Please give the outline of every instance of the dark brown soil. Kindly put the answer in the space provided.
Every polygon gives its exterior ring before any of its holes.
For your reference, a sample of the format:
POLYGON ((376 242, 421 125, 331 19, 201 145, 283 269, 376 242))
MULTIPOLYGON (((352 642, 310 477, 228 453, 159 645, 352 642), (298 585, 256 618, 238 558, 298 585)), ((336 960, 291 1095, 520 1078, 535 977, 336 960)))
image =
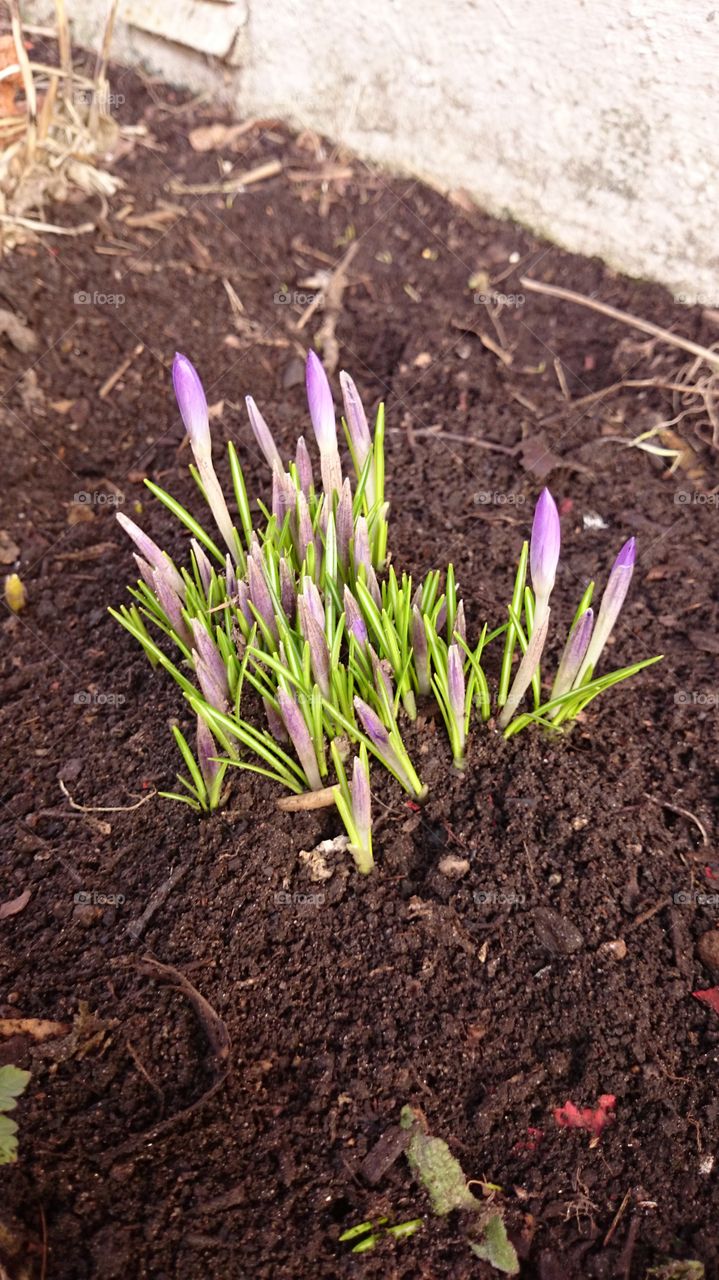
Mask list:
MULTIPOLYGON (((27 1036, 0 1037, 1 1057, 33 1070, 20 1110, 21 1160, 0 1172, 1 1212, 34 1276, 116 1278, 474 1277, 491 1273, 470 1255, 458 1219, 436 1220, 402 1156, 371 1186, 361 1162, 411 1102, 474 1178, 500 1183, 525 1277, 635 1280, 666 1257, 701 1259, 716 1280, 719 1016, 691 994, 718 980, 696 957, 696 942, 719 918, 694 892, 719 893, 712 806, 716 800, 717 645, 715 461, 699 416, 678 427, 697 449, 697 476, 616 442, 677 414, 671 392, 655 386, 582 399, 623 376, 674 382, 684 359, 588 312, 535 297, 503 308, 498 328, 467 282, 481 271, 506 295, 521 293, 521 272, 584 291, 709 344, 718 337, 710 316, 676 307, 662 288, 629 281, 409 180, 389 179, 350 158, 353 178, 323 184, 318 141, 261 121, 226 158, 245 169, 277 157, 283 173, 235 198, 170 195, 167 181, 214 182, 218 156, 192 153, 187 130, 217 117, 124 76, 125 115, 150 131, 118 165, 126 184, 98 238, 44 239, 5 260, 0 293, 37 333, 37 351, 23 356, 1 340, 4 527, 18 546, 28 608, 3 622, 4 750, 0 904, 31 889, 29 905, 1 923, 0 1017, 48 1018, 73 1025, 70 1034, 38 1045, 27 1036), (477 727, 465 777, 453 776, 446 739, 430 717, 408 736, 431 796, 421 813, 378 777, 377 871, 365 880, 341 865, 327 885, 311 885, 297 854, 340 830, 333 812, 294 817, 277 812, 272 784, 238 773, 225 814, 206 822, 150 793, 172 784, 178 763, 168 723, 186 718, 182 699, 105 612, 121 603, 134 566, 108 497, 114 494, 169 551, 184 556, 185 536, 142 488, 144 473, 196 505, 167 372, 175 348, 188 352, 224 409, 215 438, 237 440, 256 495, 269 489, 241 405, 251 391, 285 446, 307 425, 299 360, 323 319, 273 298, 282 290, 312 292, 314 275, 339 259, 351 235, 360 242, 336 329, 342 358, 372 405, 386 399, 394 563, 418 574, 454 559, 473 630, 482 619, 500 620, 541 481, 531 455, 559 454, 548 479, 563 511, 564 566, 556 592, 556 616, 568 622, 587 578, 604 574, 625 537, 638 535, 639 565, 613 650, 617 665, 661 651, 666 660, 593 705, 570 737, 552 742, 530 732, 510 742, 477 727), (353 1223, 385 1214, 394 1222, 424 1216, 419 1234, 353 1258, 337 1237, 353 1223), (555 1126, 552 1110, 570 1100, 585 1107, 616 1094, 616 1119, 599 1140, 555 1126), (146 955, 183 973, 223 1020, 232 1045, 227 1062, 184 992, 141 961, 146 955), (182 210, 156 229, 132 224, 164 200, 182 210), (470 860, 469 873, 453 881, 438 869, 446 853, 470 860), (77 893, 123 895, 116 906, 78 903, 77 893), (124 296, 122 304, 74 302, 76 292, 124 296), (142 344, 118 383, 101 399, 102 384, 142 344), (224 279, 245 308, 235 327, 224 279), (283 894, 323 894, 320 903, 284 902, 283 894), (154 901, 156 908, 140 937, 131 928, 154 901), (180 878, 161 903, 152 898, 174 872, 180 878), (604 944, 624 939, 627 956, 614 959, 604 944), (553 361, 560 360, 570 399, 561 390, 553 361), (477 334, 509 352, 506 364, 477 334)), ((55 208, 54 219, 84 222, 88 208, 55 208)))

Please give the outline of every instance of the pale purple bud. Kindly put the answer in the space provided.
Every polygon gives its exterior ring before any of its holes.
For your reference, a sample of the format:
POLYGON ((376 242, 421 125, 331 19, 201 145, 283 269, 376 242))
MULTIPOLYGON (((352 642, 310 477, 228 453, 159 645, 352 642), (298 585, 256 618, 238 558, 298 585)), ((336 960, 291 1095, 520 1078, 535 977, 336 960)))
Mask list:
POLYGON ((547 607, 539 624, 534 626, 526 651, 521 661, 504 707, 500 715, 498 723, 500 728, 505 728, 513 717, 524 695, 529 687, 540 660, 546 639, 550 614, 551 610, 547 607))
POLYGON ((446 599, 443 599, 437 614, 434 625, 437 634, 440 634, 444 628, 447 618, 447 604, 446 599))
POLYGON ((294 540, 298 558, 301 563, 306 557, 308 548, 314 541, 314 535, 307 501, 305 493, 301 491, 297 495, 294 540))
POLYGON ((186 589, 182 578, 167 555, 163 553, 154 541, 140 529, 138 525, 122 512, 116 512, 116 518, 123 529, 133 541, 141 555, 153 568, 158 570, 165 576, 180 599, 184 601, 186 589))
POLYGON ((535 508, 530 545, 530 563, 532 583, 537 601, 537 613, 541 613, 548 600, 554 585, 560 550, 560 526, 558 510, 549 490, 545 487, 541 493, 535 508))
POLYGON ((182 613, 182 604, 172 585, 171 581, 162 568, 153 570, 153 585, 155 594, 162 609, 171 627, 185 644, 190 643, 190 634, 182 613))
POLYGON ((226 667, 214 641, 203 624, 199 619, 195 618, 191 622, 195 651, 199 654, 202 665, 210 672, 215 683, 221 689, 225 699, 229 699, 229 691, 226 667))
POLYGON ((614 563, 600 604, 595 627, 580 674, 575 683, 575 687, 579 687, 586 679, 590 671, 593 672, 616 622, 625 600, 633 573, 636 553, 636 540, 632 537, 622 547, 614 563))
POLYGON ((212 566, 204 550, 199 542, 194 537, 191 541, 191 547, 194 555, 203 589, 206 595, 209 591, 212 577, 212 566))
POLYGON ((375 688, 380 696, 383 687, 388 701, 391 707, 394 695, 394 691, 391 675, 391 667, 387 661, 381 661, 372 646, 369 644, 368 649, 374 677, 375 688))
POLYGON ((349 552, 353 531, 353 504, 351 487, 349 479, 345 478, 342 487, 341 495, 336 512, 336 525, 338 558, 343 570, 347 569, 349 561, 349 552))
POLYGON ((229 599, 235 599, 237 592, 237 578, 233 562, 231 557, 228 552, 226 559, 225 586, 226 592, 229 599))
POLYGON ((365 516, 361 515, 356 520, 354 536, 354 553, 355 567, 357 570, 361 564, 369 571, 372 567, 372 563, 367 522, 365 516))
POLYGON ((370 847, 371 828, 372 824, 371 815, 371 797, 369 771, 368 766, 358 757, 354 757, 353 770, 350 786, 353 819, 363 848, 366 849, 370 847))
POLYGON ((415 793, 416 789, 412 783, 390 740, 389 734, 385 726, 370 706, 356 695, 353 704, 363 728, 378 754, 411 794, 415 793))
POLYGON ((269 730, 274 738, 281 743, 287 743, 289 739, 282 717, 269 699, 263 696, 262 700, 264 707, 269 730))
POLYGON ((358 468, 358 474, 361 472, 372 444, 366 416, 362 402, 353 379, 346 372, 341 372, 339 376, 345 411, 345 417, 358 468))
POLYGON ((228 704, 225 694, 224 683, 217 680, 215 670, 204 663, 199 653, 193 649, 192 654, 193 665, 203 697, 213 707, 224 714, 228 709, 228 704))
POLYGON ((281 556, 279 565, 281 605, 287 619, 292 622, 294 618, 296 607, 296 585, 294 575, 285 557, 281 556))
POLYGON ((248 561, 249 596, 258 613, 276 640, 278 635, 272 597, 266 582, 264 572, 251 554, 248 561))
POLYGON ((278 689, 277 698, 286 729, 307 779, 309 786, 313 791, 323 788, 313 742, 303 715, 295 700, 282 689, 278 689))
POLYGON ((309 497, 310 491, 314 485, 314 480, 312 464, 307 446, 304 437, 300 436, 297 443, 296 456, 296 465, 298 478, 300 487, 305 495, 309 497))
POLYGON ((564 648, 550 696, 550 700, 565 694, 571 689, 584 660, 591 637, 594 620, 593 610, 589 607, 577 620, 571 630, 564 648))
POLYGON ((458 645, 453 643, 449 645, 447 653, 447 681, 449 709, 451 713, 457 736, 455 748, 458 752, 454 761, 455 765, 461 766, 464 754, 465 740, 465 697, 466 689, 462 658, 458 645))
POLYGON ((269 428, 251 396, 246 396, 246 404, 251 427, 256 440, 271 470, 277 467, 282 471, 283 467, 282 460, 269 428))
POLYGON ((368 639, 367 628, 358 603, 347 586, 344 587, 344 608, 347 632, 352 635, 363 648, 366 644, 368 639))
POLYGON ((457 605, 457 609, 455 617, 454 635, 459 637, 466 642, 466 625, 464 604, 461 599, 457 605))
POLYGON ((272 482, 272 493, 271 510, 277 521, 278 526, 281 530, 288 513, 294 510, 297 496, 297 490, 291 476, 275 465, 273 469, 272 482))
POLYGON ((428 647, 425 625, 423 617, 417 604, 414 604, 412 610, 411 633, 415 667, 420 695, 428 695, 431 688, 428 647))
POLYGON ((320 593, 314 582, 309 576, 305 575, 302 581, 302 593, 301 595, 302 607, 306 607, 315 619, 319 626, 324 630, 325 624, 325 612, 320 593))
POLYGON ((249 602, 250 598, 249 589, 247 583, 243 580, 238 580, 236 586, 236 597, 238 608, 251 628, 255 623, 255 619, 251 611, 249 602))
POLYGON ((183 422, 196 460, 199 466, 200 458, 209 459, 211 454, 211 440, 207 402, 204 390, 197 371, 187 357, 178 352, 174 358, 172 369, 173 386, 183 422))
POLYGON ((198 715, 197 719, 196 742, 198 764, 208 792, 210 792, 215 781, 220 767, 215 757, 218 753, 212 733, 202 717, 198 715))
POLYGON ((311 350, 308 354, 306 368, 306 388, 311 420, 320 452, 323 489, 329 500, 334 490, 340 490, 342 481, 341 467, 337 445, 335 413, 331 389, 324 369, 315 352, 311 350))
POLYGON ((380 610, 382 607, 382 600, 381 593, 377 577, 374 568, 371 566, 366 575, 366 582, 375 604, 380 610))
POLYGON ((323 628, 316 619, 307 603, 301 596, 298 601, 298 609, 302 633, 309 646, 311 666, 315 681, 326 699, 330 696, 330 656, 323 628))
POLYGON ((154 591, 154 571, 151 565, 139 555, 133 552, 133 557, 143 580, 150 589, 154 591))

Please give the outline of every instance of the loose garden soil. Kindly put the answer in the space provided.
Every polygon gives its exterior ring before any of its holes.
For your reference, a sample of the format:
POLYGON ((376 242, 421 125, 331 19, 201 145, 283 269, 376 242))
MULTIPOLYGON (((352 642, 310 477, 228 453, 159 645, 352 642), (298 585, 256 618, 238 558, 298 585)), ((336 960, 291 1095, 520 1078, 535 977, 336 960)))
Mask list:
MULTIPOLYGON (((0 1260, 11 1277, 293 1280, 302 1277, 480 1277, 498 1274, 470 1255, 459 1215, 436 1219, 405 1158, 365 1160, 408 1102, 448 1144, 469 1178, 498 1184, 524 1276, 552 1280, 639 1278, 666 1258, 699 1258, 716 1280, 719 1015, 691 994, 718 982, 696 953, 699 938, 718 923, 719 866, 713 823, 717 730, 716 457, 700 415, 674 426, 695 451, 689 468, 620 443, 677 414, 670 389, 686 357, 585 310, 522 292, 521 274, 583 291, 709 345, 717 339, 717 314, 679 308, 661 287, 629 281, 475 209, 461 192, 448 200, 412 179, 389 177, 271 121, 257 122, 219 157, 244 170, 277 159, 282 171, 236 195, 174 195, 167 185, 218 182, 218 154, 192 151, 187 132, 221 113, 119 71, 126 119, 147 127, 116 166, 126 185, 93 238, 44 237, 4 260, 0 293, 38 338, 30 355, 2 340, 3 527, 18 549, 28 607, 3 621, 4 749, 0 904, 30 891, 28 905, 0 922, 0 1018, 43 1018, 65 1024, 65 1034, 0 1036, 1 1060, 29 1068, 33 1078, 19 1106, 20 1161, 0 1171, 0 1260), (426 707, 406 739, 430 796, 421 810, 376 771, 376 872, 364 879, 339 855, 331 879, 314 884, 298 854, 341 831, 336 813, 281 814, 271 782, 236 771, 223 815, 205 821, 152 793, 172 785, 179 762, 168 726, 190 723, 182 697, 108 615, 135 576, 128 542, 114 520, 116 501, 181 561, 188 539, 142 485, 147 474, 200 512, 168 373, 175 348, 196 362, 217 410, 216 456, 228 438, 238 442, 252 493, 268 497, 268 474, 251 437, 242 398, 252 392, 285 452, 307 424, 301 360, 325 318, 307 300, 354 240, 358 246, 335 325, 341 360, 373 407, 386 400, 392 562, 416 575, 454 560, 472 631, 502 618, 535 498, 546 479, 562 510, 563 564, 555 593, 553 654, 588 578, 603 580, 622 541, 635 533, 640 553, 627 608, 611 644, 612 666, 663 652, 665 660, 593 704, 568 736, 552 739, 532 730, 506 743, 493 728, 474 727, 465 776, 454 774, 445 734, 426 707), (337 1239, 350 1225, 385 1215, 393 1223, 424 1217, 419 1233, 355 1256, 337 1239), (554 1107, 595 1105, 601 1094, 616 1095, 616 1116, 598 1140, 555 1124, 554 1107), (654 382, 586 399, 624 377, 654 382), (472 298, 497 292, 509 299, 501 308, 472 298)), ((97 205, 53 208, 52 221, 85 222, 97 205)))

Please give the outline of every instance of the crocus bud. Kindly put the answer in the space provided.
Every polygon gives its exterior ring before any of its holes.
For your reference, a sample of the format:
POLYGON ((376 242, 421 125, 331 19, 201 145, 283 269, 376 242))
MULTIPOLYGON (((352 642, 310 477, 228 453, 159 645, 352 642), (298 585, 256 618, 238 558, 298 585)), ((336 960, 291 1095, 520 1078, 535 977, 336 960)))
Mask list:
POLYGON ((133 557, 143 580, 150 589, 154 591, 155 587, 154 580, 154 570, 150 564, 139 555, 133 552, 133 557))
POLYGON ((584 660, 591 637, 594 620, 593 610, 589 607, 580 616, 571 630, 564 648, 550 696, 550 700, 561 696, 571 689, 584 660))
POLYGON ((302 581, 302 597, 303 607, 306 607, 315 619, 318 625, 324 630, 325 624, 325 612, 324 607, 320 593, 315 583, 309 576, 305 575, 302 581))
POLYGON ((389 664, 386 660, 381 661, 372 646, 369 644, 368 649, 374 677, 375 688, 377 691, 378 695, 382 696, 382 689, 384 689, 388 701, 391 707, 394 696, 394 692, 391 674, 391 669, 389 664))
POLYGON ((278 467, 282 472, 283 468, 282 460, 269 428, 251 396, 246 396, 246 405, 251 426, 255 439, 271 469, 278 467))
POLYGON ((372 568, 372 563, 368 529, 367 521, 364 515, 359 515, 355 523, 354 544, 354 557, 356 570, 361 564, 368 570, 372 568))
POLYGON ((265 711, 268 727, 273 737, 281 743, 287 743, 289 739, 283 719, 270 700, 263 696, 262 700, 265 711))
POLYGON ((273 469, 272 482, 272 493, 271 510, 277 521, 278 526, 281 530, 287 515, 295 509, 297 490, 291 476, 281 468, 275 465, 273 469))
POLYGON ((198 715, 197 720, 196 738, 197 758, 200 770, 208 792, 210 793, 217 777, 220 766, 215 758, 218 753, 212 733, 202 717, 198 715))
POLYGON ((338 557, 341 566, 346 572, 349 562, 349 550, 353 532, 353 504, 351 487, 349 479, 345 478, 342 487, 340 500, 337 507, 336 518, 337 547, 338 557))
POLYGON ((323 489, 329 501, 334 490, 340 490, 342 482, 341 465, 337 445, 335 413, 331 390, 324 368, 314 351, 310 351, 307 358, 306 371, 306 387, 311 419, 320 453, 323 489))
POLYGON ((237 557, 236 535, 229 511, 212 463, 208 409, 205 394, 199 376, 190 361, 183 355, 177 352, 173 364, 173 381, 175 393, 208 504, 216 523, 233 558, 237 557))
POLYGON ((249 596, 255 608, 274 638, 278 639, 278 634, 273 601, 261 565, 261 555, 255 556, 251 554, 248 559, 249 596), (256 563, 259 558, 260 564, 256 563))
POLYGON ((278 689, 277 696, 281 714, 287 731, 311 789, 321 790, 322 784, 313 742, 300 708, 292 697, 282 689, 278 689))
POLYGON ((636 540, 632 537, 624 544, 613 565, 601 602, 594 631, 579 675, 573 687, 580 687, 592 674, 616 622, 622 607, 632 578, 636 553, 636 540))
POLYGON ((362 648, 367 644, 368 634, 366 625, 358 603, 347 586, 344 587, 344 608, 347 632, 354 637, 362 648))
POLYGON ((306 559, 308 547, 314 543, 314 536, 310 514, 306 496, 301 490, 297 495, 296 502, 296 515, 294 523, 294 541, 298 559, 301 562, 306 559))
POLYGON ((369 852, 371 857, 371 798, 369 769, 366 753, 366 747, 362 749, 362 758, 355 756, 350 790, 353 818, 362 849, 369 852))
POLYGON ((212 577, 212 566, 204 550, 201 545, 196 539, 192 538, 191 545, 203 589, 206 595, 209 591, 212 577))
POLYGON ((222 693, 225 700, 229 699, 229 691, 226 667, 214 641, 201 621, 195 618, 191 624, 195 651, 199 654, 201 662, 206 669, 211 673, 213 680, 222 693))
POLYGON ((546 639, 550 614, 551 610, 547 607, 539 624, 534 626, 527 648, 518 669, 507 699, 499 718, 498 724, 501 729, 506 728, 530 685, 539 663, 546 639))
POLYGON ((429 694, 431 687, 427 638, 424 620, 417 604, 412 606, 411 634, 415 668, 417 677, 419 695, 425 695, 429 694))
POLYGON ((301 489, 307 498, 314 485, 314 481, 313 470, 311 460, 304 437, 300 436, 297 443, 296 454, 296 465, 298 478, 301 489))
MULTIPOLYGON (((345 417, 356 462, 358 478, 361 474, 372 445, 371 438, 363 405, 355 384, 348 374, 341 372, 339 378, 342 391, 345 413, 345 417)), ((373 471, 370 466, 365 490, 369 506, 373 507, 375 499, 375 488, 373 471)))
POLYGON ((454 722, 456 738, 454 765, 462 768, 466 736, 465 731, 465 695, 466 689, 462 658, 458 645, 454 644, 448 646, 447 657, 447 683, 449 708, 454 722))
POLYGON ((208 666, 203 660, 197 650, 192 649, 192 659, 194 668, 203 697, 213 707, 224 714, 228 709, 228 703, 225 694, 226 681, 218 681, 215 666, 208 666))
POLYGON ((354 706, 363 728, 378 754, 386 765, 396 776, 410 794, 416 793, 417 789, 411 780, 404 766, 390 740, 388 730, 370 706, 356 695, 354 699, 354 706))
POLYGON ((546 486, 542 491, 535 509, 530 545, 530 563, 532 583, 536 597, 535 618, 535 626, 540 624, 554 585, 560 550, 560 523, 556 504, 546 486))
POLYGON ((238 580, 236 584, 236 597, 238 606, 244 618, 251 628, 255 623, 255 619, 250 608, 250 595, 248 585, 244 580, 238 580))
POLYGON ((182 604, 180 599, 173 588, 171 580, 162 568, 153 570, 153 589, 160 605, 170 625, 180 639, 187 645, 190 641, 190 634, 182 613, 182 604))
POLYGON ((225 587, 228 598, 232 600, 237 596, 237 579, 233 562, 231 557, 228 552, 226 559, 225 580, 225 587))
POLYGON ((298 612, 302 634, 309 645, 311 668, 315 680, 325 698, 329 698, 331 686, 330 679, 330 656, 324 631, 311 610, 306 597, 298 597, 298 612))
POLYGON ((284 555, 280 559, 279 565, 280 587, 281 605, 287 619, 292 622, 294 618, 296 606, 296 587, 294 575, 284 555))
POLYGON ((454 635, 458 636, 466 642, 466 626, 464 605, 461 599, 458 604, 455 618, 454 631, 454 635))
POLYGON ((138 525, 122 512, 116 512, 116 518, 123 529, 133 541, 144 560, 148 562, 152 568, 160 570, 169 582, 176 594, 184 601, 186 591, 184 581, 166 554, 162 552, 152 539, 141 530, 138 525))

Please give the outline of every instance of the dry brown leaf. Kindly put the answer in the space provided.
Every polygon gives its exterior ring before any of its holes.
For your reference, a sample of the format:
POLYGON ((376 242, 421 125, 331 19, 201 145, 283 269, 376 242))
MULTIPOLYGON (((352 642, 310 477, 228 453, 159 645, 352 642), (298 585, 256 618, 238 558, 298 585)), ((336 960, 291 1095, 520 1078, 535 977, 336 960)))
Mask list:
MULTIPOLYGON (((20 549, 10 536, 6 530, 0 530, 0 564, 7 565, 11 564, 20 556, 20 549)), ((1 917, 2 908, 0 908, 0 919, 1 917)))
POLYGON ((0 904, 0 920, 19 914, 27 905, 31 897, 31 890, 27 889, 16 898, 0 904))
POLYGON ((27 354, 35 349, 37 345, 37 339, 33 331, 19 319, 14 313, 4 309, 0 309, 0 335, 5 334, 14 347, 23 354, 27 354))

